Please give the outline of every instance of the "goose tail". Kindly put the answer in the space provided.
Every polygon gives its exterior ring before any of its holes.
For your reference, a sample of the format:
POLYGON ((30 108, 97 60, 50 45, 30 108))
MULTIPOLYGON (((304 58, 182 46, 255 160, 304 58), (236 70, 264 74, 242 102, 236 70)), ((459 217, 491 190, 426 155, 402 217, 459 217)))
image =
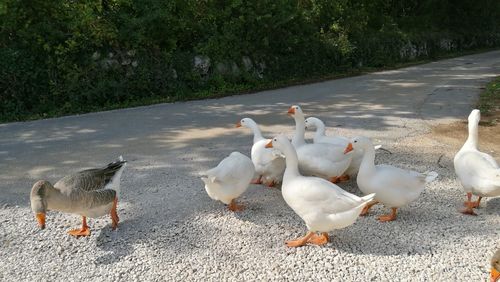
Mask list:
POLYGON ((119 197, 120 191, 120 187, 121 177, 124 169, 125 169, 127 162, 121 155, 117 160, 107 165, 105 169, 113 173, 114 171, 114 174, 111 179, 110 188, 116 191, 117 197, 119 197))
POLYGON ((200 177, 203 182, 207 185, 216 181, 217 166, 204 172, 200 173, 200 177))
POLYGON ((361 197, 361 198, 363 202, 363 205, 367 204, 365 203, 369 203, 369 202, 374 200, 376 194, 374 193, 368 195, 361 197))
POLYGON ((355 208, 358 212, 357 215, 359 215, 364 207, 369 203, 373 201, 376 195, 377 194, 374 193, 367 195, 360 198, 361 200, 360 204, 355 208))
POLYGON ((201 177, 201 179, 204 183, 205 185, 209 185, 211 183, 208 177, 201 177))

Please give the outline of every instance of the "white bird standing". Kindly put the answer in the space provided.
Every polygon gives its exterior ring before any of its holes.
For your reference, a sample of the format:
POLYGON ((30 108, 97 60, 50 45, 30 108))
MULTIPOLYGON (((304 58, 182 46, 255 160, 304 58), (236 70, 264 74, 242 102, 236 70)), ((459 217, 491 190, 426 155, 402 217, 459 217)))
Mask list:
POLYGON ((256 180, 251 183, 255 184, 259 184, 263 183, 269 187, 273 187, 281 182, 285 168, 285 161, 283 157, 277 154, 271 149, 265 148, 266 144, 271 140, 263 137, 258 125, 255 121, 250 118, 244 118, 235 125, 239 127, 243 126, 251 129, 254 135, 253 144, 251 151, 251 158, 254 165, 257 176, 256 180))
POLYGON ((267 146, 269 148, 275 148, 281 151, 285 155, 286 165, 282 186, 282 195, 285 201, 306 224, 308 232, 305 236, 295 240, 286 241, 287 246, 292 247, 298 247, 309 243, 320 245, 327 243, 329 240, 328 232, 337 229, 341 229, 353 224, 360 214, 364 206, 374 198, 375 194, 368 195, 364 197, 359 197, 343 190, 336 185, 322 178, 304 176, 300 174, 298 166, 298 157, 295 149, 285 136, 281 135, 272 139, 267 146), (315 232, 321 232, 320 236, 315 232))
POLYGON ((308 175, 312 175, 324 178, 336 183, 344 180, 348 180, 349 176, 344 174, 352 160, 352 153, 344 154, 344 146, 340 146, 322 143, 308 144, 305 141, 305 119, 302 110, 299 106, 295 105, 289 108, 288 114, 294 117, 296 127, 292 142, 292 143, 296 150, 298 156, 299 168, 302 173, 308 175))
MULTIPOLYGON (((324 143, 336 145, 344 148, 348 145, 350 141, 348 138, 340 136, 326 136, 325 131, 325 125, 321 119, 314 117, 308 117, 305 121, 305 125, 306 129, 316 129, 313 139, 314 143, 324 143)), ((363 150, 358 148, 359 149, 353 150, 353 155, 352 160, 349 166, 345 172, 350 178, 355 177, 359 170, 364 153, 363 150)), ((382 146, 378 145, 373 148, 378 149, 382 146)))
MULTIPOLYGON (((351 140, 353 149, 359 148, 364 150, 364 154, 360 168, 357 177, 357 183, 360 190, 365 194, 376 193, 375 200, 366 206, 361 215, 366 215, 371 207, 379 202, 392 209, 391 214, 380 216, 379 220, 383 222, 388 221, 396 220, 397 209, 417 199, 424 189, 426 183, 433 181, 439 175, 435 172, 427 172, 421 173, 414 171, 406 170, 389 165, 374 165, 375 154, 375 150, 371 141, 365 137, 356 137, 351 140)), ((350 150, 346 147, 346 151, 350 150)))
POLYGON ((482 197, 495 197, 500 196, 500 168, 495 159, 491 156, 478 150, 478 124, 480 120, 480 110, 474 109, 470 114, 468 118, 468 138, 460 150, 456 154, 454 158, 454 165, 455 171, 462 185, 464 190, 467 194, 466 209, 461 213, 472 215, 476 215, 473 209, 479 207, 482 197), (472 195, 479 196, 476 202, 471 201, 472 195))
POLYGON ((237 198, 246 191, 255 172, 254 166, 250 158, 238 152, 232 152, 229 156, 223 159, 216 167, 209 170, 204 173, 205 177, 201 178, 204 183, 207 194, 214 200, 218 200, 226 204, 231 211, 239 211, 245 208, 241 205, 238 205, 235 200, 237 198))
POLYGON ((325 136, 326 129, 325 125, 321 119, 314 117, 309 117, 305 119, 305 125, 306 129, 316 129, 313 139, 314 143, 327 143, 345 147, 350 142, 349 139, 341 136, 325 136))

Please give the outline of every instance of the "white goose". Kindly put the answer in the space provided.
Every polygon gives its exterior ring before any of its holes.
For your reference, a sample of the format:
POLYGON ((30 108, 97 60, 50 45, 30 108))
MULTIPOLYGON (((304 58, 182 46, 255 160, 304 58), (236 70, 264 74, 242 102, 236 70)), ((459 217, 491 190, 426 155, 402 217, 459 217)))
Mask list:
MULTIPOLYGON (((306 129, 312 129, 316 128, 315 134, 313 139, 314 143, 322 143, 333 144, 344 148, 350 143, 349 139, 341 136, 326 136, 325 131, 325 125, 321 119, 314 117, 308 117, 305 121, 305 125, 306 129)), ((345 173, 350 177, 354 177, 358 173, 359 169, 364 153, 361 149, 356 149, 358 150, 353 150, 353 155, 352 160, 348 168, 345 173)), ((378 145, 373 148, 378 149, 382 146, 378 145)))
POLYGON ((254 166, 250 158, 238 152, 232 152, 229 156, 222 160, 216 167, 209 170, 204 173, 205 177, 201 178, 204 183, 207 194, 214 200, 218 200, 226 204, 231 211, 239 211, 243 209, 243 206, 236 203, 234 200, 246 191, 255 172, 254 166))
POLYGON ((345 191, 336 185, 322 178, 302 176, 299 171, 298 164, 298 157, 295 149, 285 136, 281 135, 272 139, 267 145, 268 149, 273 147, 279 150, 285 155, 286 165, 282 186, 282 195, 287 204, 304 220, 308 229, 308 233, 304 237, 286 242, 287 246, 292 247, 298 247, 310 243, 320 245, 327 243, 329 239, 328 232, 337 229, 341 229, 353 224, 361 212, 364 206, 374 198, 375 193, 361 198, 345 191), (321 232, 320 236, 315 232, 321 232))
POLYGON ((120 188, 120 179, 123 171, 126 165, 126 161, 120 156, 119 160, 109 164, 105 167, 85 170, 64 177, 53 185, 49 182, 44 180, 37 181, 32 188, 30 197, 31 203, 31 207, 36 216, 40 227, 44 230, 47 210, 54 210, 81 215, 82 217, 82 228, 68 231, 70 235, 78 237, 83 236, 90 236, 91 232, 86 220, 87 217, 94 218, 110 214, 112 221, 112 230, 116 229, 119 221, 117 210, 117 206, 120 188))
POLYGON ((352 153, 344 154, 344 146, 340 146, 322 143, 308 144, 305 141, 305 119, 302 110, 299 106, 295 105, 289 108, 288 113, 294 117, 296 125, 296 129, 292 141, 292 143, 297 152, 299 163, 299 167, 301 172, 307 175, 312 175, 324 178, 336 183, 344 180, 348 180, 349 176, 344 174, 351 162, 352 158, 352 153))
POLYGON ((271 150, 265 147, 270 140, 263 137, 258 125, 255 121, 249 118, 244 118, 235 125, 239 127, 243 126, 251 129, 254 135, 253 144, 251 151, 251 157, 258 178, 251 183, 255 184, 259 184, 263 183, 270 187, 274 186, 282 181, 283 173, 285 169, 285 159, 271 150))
POLYGON ((316 129, 313 139, 314 143, 327 143, 345 147, 350 142, 349 139, 341 136, 326 136, 325 132, 326 130, 325 124, 319 118, 313 117, 308 117, 305 121, 305 125, 306 129, 316 129))
POLYGON ((493 157, 478 150, 478 124, 480 120, 480 110, 474 109, 470 114, 468 118, 468 128, 469 134, 467 139, 463 146, 457 153, 454 158, 454 163, 455 171, 467 195, 466 209, 462 212, 465 214, 475 215, 473 208, 478 208, 482 197, 493 197, 500 196, 500 167, 493 157), (472 195, 479 196, 476 202, 471 201, 472 195))
MULTIPOLYGON (((390 165, 374 165, 375 154, 375 150, 371 141, 365 137, 355 137, 352 141, 352 147, 365 150, 360 169, 357 176, 357 183, 360 190, 365 194, 376 193, 375 201, 366 206, 361 215, 366 215, 371 207, 379 202, 392 209, 391 215, 384 215, 379 217, 380 222, 396 220, 397 209, 417 199, 424 189, 426 183, 433 181, 439 175, 435 172, 429 172, 421 173, 413 171, 401 169, 390 165)), ((346 152, 350 149, 346 147, 346 152)))

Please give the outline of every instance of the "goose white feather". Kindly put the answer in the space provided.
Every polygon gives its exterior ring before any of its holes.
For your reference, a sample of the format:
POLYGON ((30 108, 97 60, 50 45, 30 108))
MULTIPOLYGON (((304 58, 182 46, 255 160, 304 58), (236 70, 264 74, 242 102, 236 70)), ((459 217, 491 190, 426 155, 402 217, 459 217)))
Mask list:
MULTIPOLYGON (((314 117, 308 117, 305 121, 305 125, 306 129, 316 129, 313 139, 314 143, 323 143, 336 145, 345 148, 350 141, 348 138, 340 136, 326 136, 325 131, 325 125, 321 119, 314 117)), ((362 149, 354 149, 353 152, 352 160, 350 164, 345 173, 351 177, 354 177, 358 173, 364 153, 362 149)), ((378 149, 382 146, 378 145, 373 148, 378 149)))
POLYGON ((228 205, 246 191, 255 172, 254 166, 250 158, 238 152, 232 152, 229 156, 223 159, 216 167, 209 170, 204 173, 205 177, 201 178, 205 185, 206 192, 212 199, 220 201, 228 205))
MULTIPOLYGON (((478 126, 480 119, 480 110, 474 109, 470 114, 468 118, 468 138, 460 150, 456 154, 454 158, 454 166, 456 174, 462 184, 464 191, 468 194, 469 202, 471 194, 481 197, 495 197, 500 196, 500 167, 493 157, 483 152, 479 151, 478 146, 478 126)), ((466 210, 470 213, 472 209, 466 210)))
MULTIPOLYGON (((433 181, 439 175, 433 171, 421 173, 414 171, 406 170, 389 165, 374 165, 375 154, 375 150, 371 141, 365 137, 354 137, 351 142, 354 149, 358 148, 364 150, 364 154, 357 177, 357 183, 360 190, 365 194, 376 193, 375 201, 393 209, 393 214, 390 216, 383 216, 379 219, 383 221, 394 220, 396 216, 396 209, 404 206, 417 199, 424 189, 426 183, 433 181)), ((365 209, 364 214, 368 211, 365 209)))
POLYGON ((121 177, 124 170, 127 165, 127 163, 124 159, 123 156, 119 156, 118 160, 119 162, 123 162, 123 164, 121 167, 115 174, 111 179, 111 181, 103 188, 106 189, 111 189, 116 191, 117 197, 119 197, 121 190, 121 177))
POLYGON ((334 181, 343 175, 351 163, 352 159, 352 152, 344 155, 344 150, 345 146, 321 143, 309 144, 305 143, 305 119, 302 110, 299 106, 295 105, 289 108, 288 113, 294 116, 296 128, 292 141, 292 143, 297 152, 300 171, 307 175, 313 175, 334 181))
MULTIPOLYGON (((285 136, 281 135, 273 138, 270 146, 280 150, 285 156, 286 166, 282 186, 282 194, 285 201, 302 219, 306 223, 307 227, 310 232, 329 232, 336 229, 344 228, 354 223, 365 205, 374 198, 375 193, 364 197, 359 197, 343 190, 338 186, 322 178, 305 176, 301 175, 298 168, 299 162, 296 150, 285 136)), ((307 241, 301 241, 299 245, 307 244, 307 241)))
POLYGON ((263 137, 258 125, 255 121, 249 118, 243 118, 236 126, 238 127, 243 126, 251 129, 254 135, 253 144, 251 151, 251 159, 254 165, 257 178, 266 185, 271 186, 275 184, 281 183, 285 166, 285 162, 284 158, 273 150, 265 147, 270 140, 263 137))

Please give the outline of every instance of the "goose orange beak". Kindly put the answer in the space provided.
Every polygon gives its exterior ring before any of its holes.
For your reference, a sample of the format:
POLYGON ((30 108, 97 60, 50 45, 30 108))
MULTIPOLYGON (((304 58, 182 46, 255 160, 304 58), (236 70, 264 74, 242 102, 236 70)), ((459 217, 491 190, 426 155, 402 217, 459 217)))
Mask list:
POLYGON ((344 152, 344 154, 348 154, 347 153, 352 151, 353 149, 352 143, 349 143, 345 149, 344 152))
POLYGON ((45 213, 37 213, 36 216, 38 223, 39 227, 42 229, 46 228, 45 227, 45 213))
POLYGON ((491 269, 490 281, 493 282, 495 282, 499 280, 500 276, 500 272, 493 267, 491 269))
POLYGON ((287 114, 290 115, 291 115, 295 114, 295 110, 294 107, 290 107, 288 110, 287 114))
POLYGON ((272 139, 270 142, 266 144, 265 148, 273 148, 272 139))
POLYGON ((238 121, 235 126, 237 128, 241 127, 242 125, 241 126, 241 121, 238 121))

